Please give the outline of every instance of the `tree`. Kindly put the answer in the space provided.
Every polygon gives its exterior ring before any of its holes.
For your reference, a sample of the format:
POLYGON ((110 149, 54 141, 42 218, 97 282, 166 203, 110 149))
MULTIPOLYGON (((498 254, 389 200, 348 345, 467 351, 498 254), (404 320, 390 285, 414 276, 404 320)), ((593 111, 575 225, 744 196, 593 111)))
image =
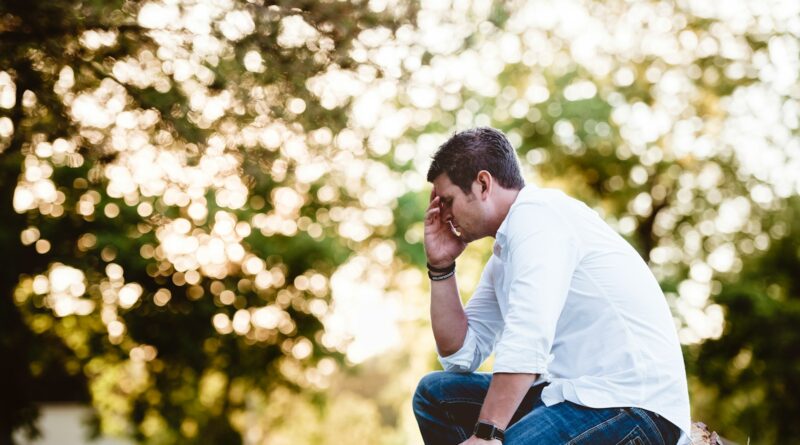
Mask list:
POLYGON ((320 319, 327 310, 330 293, 328 278, 353 251, 369 244, 373 232, 387 222, 357 218, 371 207, 362 203, 360 178, 347 178, 346 169, 365 164, 362 136, 345 128, 349 96, 325 76, 353 77, 359 69, 382 73, 350 55, 361 31, 370 28, 395 29, 410 13, 403 7, 375 14, 362 3, 233 2, 226 4, 107 2, 11 1, 0 5, 0 158, 3 170, 0 187, 4 250, 14 256, 1 271, 3 354, 15 358, 4 371, 2 443, 11 443, 11 431, 24 424, 33 432, 35 388, 45 374, 68 374, 70 382, 88 381, 88 394, 99 414, 97 428, 108 433, 124 433, 146 443, 240 443, 245 406, 278 387, 314 387, 335 369, 342 342, 322 336, 320 319))
POLYGON ((798 333, 795 327, 800 320, 800 307, 797 277, 800 270, 800 254, 797 250, 800 231, 796 222, 800 212, 800 204, 796 196, 788 200, 780 213, 764 221, 766 228, 777 238, 766 251, 748 257, 744 262, 741 274, 729 276, 715 301, 725 309, 726 325, 722 336, 689 349, 693 371, 700 382, 710 388, 713 405, 704 406, 704 413, 718 419, 720 430, 742 438, 749 438, 764 443, 792 443, 800 434, 797 426, 787 414, 800 411, 795 395, 800 387, 798 376, 798 333))
MULTIPOLYGON (((13 426, 32 423, 36 383, 89 374, 87 389, 70 379, 71 398, 91 397, 105 431, 125 431, 147 442, 193 442, 205 437, 236 441, 247 403, 262 403, 273 386, 316 386, 336 366, 341 335, 319 330, 337 275, 403 296, 424 292, 422 276, 408 266, 423 267, 419 220, 427 201, 423 175, 430 153, 455 129, 487 124, 503 129, 519 151, 527 177, 565 190, 589 203, 635 245, 654 271, 680 324, 696 417, 735 440, 791 440, 794 435, 792 336, 796 255, 793 251, 797 160, 790 154, 797 141, 796 12, 789 7, 720 7, 713 3, 611 2, 424 3, 418 7, 331 3, 275 4, 234 2, 225 8, 182 3, 80 2, 10 2, 0 5, 0 144, 3 245, 15 258, 2 272, 3 353, 15 359, 4 382, 20 382, 5 390, 3 438, 13 426)), ((465 296, 491 244, 472 247, 458 265, 465 296)))

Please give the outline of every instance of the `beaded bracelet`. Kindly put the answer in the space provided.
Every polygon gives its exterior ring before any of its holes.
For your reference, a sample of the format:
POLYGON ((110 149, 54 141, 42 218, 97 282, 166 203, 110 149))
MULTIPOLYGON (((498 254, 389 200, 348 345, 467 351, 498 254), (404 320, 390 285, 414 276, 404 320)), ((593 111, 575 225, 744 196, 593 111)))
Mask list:
POLYGON ((455 270, 456 263, 454 262, 448 266, 444 268, 438 268, 433 266, 429 263, 425 263, 429 271, 436 273, 448 273, 454 270, 455 270))
POLYGON ((451 270, 451 271, 445 274, 441 275, 433 275, 430 270, 429 272, 428 270, 428 275, 431 280, 434 281, 442 281, 447 279, 455 275, 455 269, 451 270))

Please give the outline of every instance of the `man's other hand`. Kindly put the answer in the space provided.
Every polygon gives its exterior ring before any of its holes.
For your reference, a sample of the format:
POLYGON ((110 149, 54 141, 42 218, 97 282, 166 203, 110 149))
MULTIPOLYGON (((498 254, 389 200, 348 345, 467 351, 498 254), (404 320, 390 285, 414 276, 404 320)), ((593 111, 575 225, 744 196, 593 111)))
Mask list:
POLYGON ((424 246, 428 261, 433 267, 446 267, 453 263, 458 256, 464 251, 467 244, 455 234, 451 225, 448 221, 444 221, 441 217, 441 199, 432 191, 431 193, 429 206, 426 211, 424 225, 424 246))

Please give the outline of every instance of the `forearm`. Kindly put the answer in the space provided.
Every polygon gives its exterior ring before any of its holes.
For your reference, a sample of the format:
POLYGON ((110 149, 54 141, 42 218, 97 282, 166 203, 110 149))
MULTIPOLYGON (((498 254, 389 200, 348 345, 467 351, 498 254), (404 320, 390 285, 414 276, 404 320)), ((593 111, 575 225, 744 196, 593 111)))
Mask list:
POLYGON ((443 356, 448 356, 456 352, 462 347, 467 331, 467 318, 463 308, 457 287, 455 275, 448 279, 440 281, 431 281, 431 320, 434 337, 439 353, 443 356))
POLYGON ((494 373, 492 379, 491 383, 480 412, 479 419, 493 424, 502 429, 506 429, 511 419, 533 383, 539 375, 535 374, 502 373, 494 373))

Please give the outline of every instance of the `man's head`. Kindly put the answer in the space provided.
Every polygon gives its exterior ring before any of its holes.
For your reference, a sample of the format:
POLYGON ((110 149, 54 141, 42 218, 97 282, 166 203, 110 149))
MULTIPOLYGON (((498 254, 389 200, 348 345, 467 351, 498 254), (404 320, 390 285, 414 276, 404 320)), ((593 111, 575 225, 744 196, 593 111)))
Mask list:
POLYGON ((491 128, 476 128, 455 134, 436 151, 426 179, 434 184, 434 194, 440 198, 442 222, 449 222, 461 233, 460 237, 463 241, 468 242, 487 236, 494 236, 517 192, 525 186, 514 150, 501 132, 491 128))
POLYGON ((519 190, 524 187, 524 181, 521 174, 515 151, 503 133, 492 128, 480 127, 463 131, 455 134, 438 149, 434 156, 427 175, 427 180, 432 183, 440 174, 445 173, 453 183, 461 188, 464 193, 470 193, 471 186, 480 171, 485 170, 491 174, 494 180, 503 188, 519 190))

